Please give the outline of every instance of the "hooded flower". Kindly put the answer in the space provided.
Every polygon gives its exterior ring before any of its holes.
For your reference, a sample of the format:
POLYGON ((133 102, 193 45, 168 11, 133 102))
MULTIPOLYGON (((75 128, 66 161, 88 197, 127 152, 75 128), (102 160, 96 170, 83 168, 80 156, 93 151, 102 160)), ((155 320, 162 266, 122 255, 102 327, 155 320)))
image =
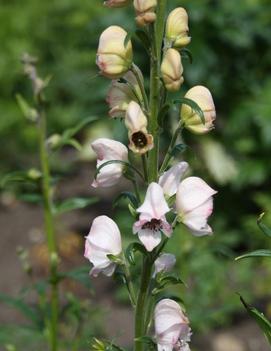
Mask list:
POLYGON ((125 44, 125 40, 127 36, 127 32, 119 26, 110 26, 102 33, 100 37, 96 63, 99 67, 103 75, 111 79, 121 78, 130 68, 132 64, 133 55, 132 48, 132 44, 130 40, 125 44))
POLYGON ((179 305, 174 300, 168 299, 163 299, 156 305, 154 313, 155 331, 155 335, 158 347, 158 351, 170 351, 175 350, 184 351, 188 351, 189 349, 188 343, 190 340, 191 333, 189 325, 189 321, 179 305))
POLYGON ((134 0, 134 7, 136 11, 137 17, 136 16, 136 21, 139 26, 143 26, 154 22, 156 19, 155 9, 157 5, 157 0, 134 0))
POLYGON ((84 256, 94 265, 90 273, 91 275, 96 276, 101 272, 107 276, 111 276, 116 268, 116 264, 111 261, 108 257, 108 255, 112 255, 116 256, 120 254, 122 250, 121 239, 121 235, 119 229, 117 225, 113 220, 106 216, 100 216, 95 218, 93 222, 89 233, 86 238, 85 245, 85 251, 84 256))
POLYGON ((108 7, 113 7, 117 8, 126 6, 127 5, 132 1, 130 0, 106 0, 105 2, 104 0, 104 5, 108 7))
MULTIPOLYGON (((97 169, 104 163, 113 160, 128 161, 128 150, 125 145, 117 141, 105 138, 101 138, 96 140, 91 144, 92 148, 97 155, 97 169)), ((110 187, 118 183, 120 178, 122 175, 124 166, 120 163, 113 163, 107 165, 102 168, 97 176, 96 180, 93 181, 92 186, 95 187, 110 187)))
POLYGON ((147 251, 151 252, 161 241, 161 232, 163 232, 166 236, 170 237, 172 230, 170 225, 166 219, 165 214, 170 211, 166 201, 163 194, 163 190, 158 184, 153 182, 149 185, 144 202, 137 210, 138 213, 140 213, 139 220, 134 224, 133 229, 133 233, 138 235, 139 239, 143 244, 147 251))
MULTIPOLYGON (((109 113, 110 117, 125 117, 126 111, 130 102, 139 100, 142 101, 143 99, 139 85, 137 80, 133 72, 129 71, 123 76, 123 80, 121 82, 118 80, 113 80, 107 96, 106 100, 109 105, 110 109, 109 113)), ((139 75, 143 82, 143 77, 139 68, 137 68, 139 75)))
POLYGON ((161 67, 162 76, 166 89, 169 91, 175 92, 179 90, 184 80, 182 75, 183 73, 183 65, 182 67, 181 57, 180 53, 176 50, 172 48, 171 48, 166 51, 166 52, 163 59, 161 67))
POLYGON ((189 27, 188 26, 188 17, 187 13, 185 9, 181 7, 177 7, 179 8, 174 9, 169 15, 167 19, 166 28, 166 38, 169 43, 175 48, 181 48, 189 44, 192 38, 188 36, 189 27))
POLYGON ((131 101, 128 106, 126 113, 125 122, 128 132, 130 142, 129 147, 133 152, 143 154, 152 149, 153 147, 153 139, 152 135, 147 133, 147 119, 138 103, 131 101))
POLYGON ((178 188, 176 198, 176 207, 177 213, 179 217, 179 221, 183 223, 189 228, 193 235, 198 236, 208 235, 212 234, 212 229, 207 223, 208 217, 212 214, 213 208, 213 195, 217 193, 216 191, 211 188, 208 184, 201 179, 197 177, 188 177, 181 182, 178 188))
POLYGON ((163 189, 165 195, 169 197, 170 197, 176 194, 178 186, 179 186, 181 178, 182 178, 187 170, 188 170, 189 166, 187 162, 181 162, 173 166, 167 171, 162 174, 159 179, 159 184, 163 189))
POLYGON ((203 112, 204 116, 205 123, 203 125, 201 118, 197 112, 193 110, 189 105, 183 104, 181 110, 181 117, 184 124, 185 128, 196 134, 202 134, 206 133, 214 128, 213 123, 216 117, 216 112, 215 107, 212 96, 209 90, 203 86, 195 86, 186 93, 185 97, 196 102, 203 112))
POLYGON ((176 259, 174 255, 173 254, 169 254, 166 253, 162 254, 154 261, 155 269, 154 275, 161 272, 170 272, 174 266, 176 262, 176 259))

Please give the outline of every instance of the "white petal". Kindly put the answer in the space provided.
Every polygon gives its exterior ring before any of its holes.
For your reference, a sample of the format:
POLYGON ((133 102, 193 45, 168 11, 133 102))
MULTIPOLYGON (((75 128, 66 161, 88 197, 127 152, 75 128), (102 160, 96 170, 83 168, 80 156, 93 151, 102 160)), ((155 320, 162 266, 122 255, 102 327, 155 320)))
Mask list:
POLYGON ((153 182, 149 185, 144 202, 141 207, 137 208, 137 212, 146 214, 150 216, 150 218, 161 219, 166 213, 170 211, 170 210, 164 197, 163 190, 159 184, 153 182))
POLYGON ((178 185, 179 187, 180 180, 189 167, 187 162, 181 162, 171 167, 169 170, 162 174, 162 175, 159 179, 159 185, 163 188, 164 194, 168 195, 169 196, 173 196, 177 191, 178 185))
POLYGON ((117 141, 105 138, 101 138, 96 140, 91 144, 92 148, 97 155, 98 159, 98 160, 102 160, 106 161, 111 160, 120 160, 127 161, 128 157, 128 150, 126 146, 121 143, 117 141))
POLYGON ((160 231, 154 231, 147 229, 141 229, 138 231, 138 235, 139 239, 142 243, 146 249, 146 250, 150 252, 156 247, 160 244, 161 240, 161 235, 160 231))
POLYGON ((155 274, 159 273, 160 272, 167 272, 171 271, 174 266, 176 262, 176 259, 174 255, 172 254, 170 254, 164 253, 155 260, 155 274))
POLYGON ((176 203, 177 212, 182 215, 196 208, 204 203, 208 199, 217 192, 211 188, 207 183, 200 178, 196 177, 188 177, 182 181, 178 188, 177 192, 176 203))
POLYGON ((125 120, 125 124, 130 133, 132 133, 138 131, 146 131, 147 125, 147 119, 138 103, 134 101, 131 101, 128 106, 126 113, 125 120))
POLYGON ((183 218, 182 222, 191 230, 193 235, 199 236, 208 235, 212 234, 212 230, 208 224, 207 225, 207 220, 210 215, 211 215, 213 208, 213 198, 211 197, 201 205, 191 211, 186 213, 183 217, 183 218))

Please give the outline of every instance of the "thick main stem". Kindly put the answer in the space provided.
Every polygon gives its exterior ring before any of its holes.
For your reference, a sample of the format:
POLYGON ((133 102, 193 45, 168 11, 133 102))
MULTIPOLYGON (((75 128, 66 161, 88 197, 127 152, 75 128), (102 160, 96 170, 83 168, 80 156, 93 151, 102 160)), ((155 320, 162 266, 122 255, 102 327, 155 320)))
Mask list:
POLYGON ((149 182, 157 181, 158 172, 159 152, 159 133, 158 116, 160 105, 160 70, 162 49, 163 35, 164 33, 165 15, 167 3, 167 0, 159 0, 157 8, 157 17, 155 25, 152 26, 152 46, 150 74, 150 113, 149 128, 150 132, 153 136, 154 140, 154 148, 150 151, 149 156, 150 171, 149 172, 149 182))
POLYGON ((139 292, 136 306, 135 319, 135 346, 134 351, 144 351, 144 343, 138 339, 146 334, 146 302, 148 295, 149 286, 151 277, 152 267, 152 262, 147 255, 147 257, 144 257, 142 265, 142 271, 140 288, 139 292))
POLYGON ((58 260, 57 251, 54 228, 53 217, 53 212, 51 196, 50 191, 50 172, 47 152, 46 147, 46 117, 44 112, 41 107, 39 123, 40 141, 40 160, 42 172, 42 181, 43 201, 44 207, 45 229, 49 254, 50 270, 51 296, 50 336, 50 347, 51 351, 57 351, 57 347, 58 311, 58 292, 57 269, 58 260))

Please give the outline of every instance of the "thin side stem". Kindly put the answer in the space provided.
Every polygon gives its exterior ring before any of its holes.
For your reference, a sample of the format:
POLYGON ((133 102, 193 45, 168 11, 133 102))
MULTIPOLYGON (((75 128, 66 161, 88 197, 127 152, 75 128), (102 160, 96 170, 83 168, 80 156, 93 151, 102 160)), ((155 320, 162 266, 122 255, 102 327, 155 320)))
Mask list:
POLYGON ((46 147, 46 133, 47 129, 46 124, 46 117, 44 112, 42 108, 40 110, 39 126, 40 142, 40 160, 42 172, 42 179, 43 201, 44 207, 45 229, 47 239, 47 243, 49 252, 50 268, 51 297, 50 299, 51 305, 51 312, 50 335, 50 347, 51 351, 57 351, 58 345, 57 335, 58 327, 58 308, 59 303, 58 298, 58 289, 57 268, 58 260, 56 242, 54 228, 53 211, 50 187, 50 172, 47 152, 46 147))
POLYGON ((124 268, 126 281, 127 286, 131 303, 134 308, 136 307, 136 295, 134 290, 134 286, 133 284, 131 275, 129 267, 127 263, 127 261, 125 257, 123 257, 124 264, 124 268))
POLYGON ((143 97, 144 106, 147 112, 148 112, 149 108, 149 104, 147 95, 145 89, 144 84, 141 78, 137 69, 134 64, 132 64, 131 69, 131 70, 134 74, 136 78, 138 84, 143 97))
POLYGON ((145 154, 141 156, 143 169, 144 176, 146 181, 148 181, 148 172, 147 161, 146 156, 145 154))
POLYGON ((182 129, 182 126, 181 121, 178 125, 178 126, 175 131, 170 143, 165 157, 162 164, 159 172, 160 174, 165 171, 172 157, 172 152, 174 148, 179 135, 182 129))

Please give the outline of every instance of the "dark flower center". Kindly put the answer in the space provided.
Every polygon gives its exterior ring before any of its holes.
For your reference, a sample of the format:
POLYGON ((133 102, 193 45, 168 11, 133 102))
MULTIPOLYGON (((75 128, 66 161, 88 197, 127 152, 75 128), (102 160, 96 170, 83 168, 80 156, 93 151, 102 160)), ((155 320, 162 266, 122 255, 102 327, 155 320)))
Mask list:
POLYGON ((161 221, 157 219, 153 219, 149 222, 145 223, 142 227, 142 229, 148 229, 153 231, 157 231, 161 229, 161 221))
POLYGON ((133 133, 132 138, 131 136, 132 141, 137 148, 143 148, 147 146, 148 142, 146 135, 142 132, 141 131, 133 133))

